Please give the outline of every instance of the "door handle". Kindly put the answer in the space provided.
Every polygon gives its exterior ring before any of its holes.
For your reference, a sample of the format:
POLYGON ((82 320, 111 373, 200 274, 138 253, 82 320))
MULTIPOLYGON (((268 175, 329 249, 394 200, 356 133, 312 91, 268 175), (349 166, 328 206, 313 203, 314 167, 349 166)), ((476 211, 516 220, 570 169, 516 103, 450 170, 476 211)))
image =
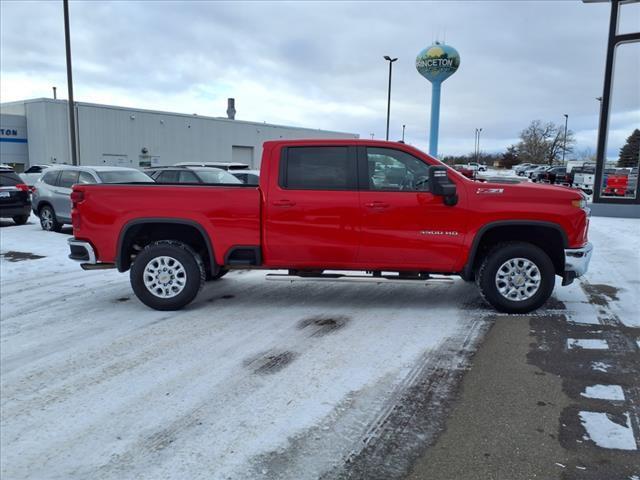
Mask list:
POLYGON ((296 203, 289 200, 283 199, 284 200, 280 200, 272 202, 272 205, 278 207, 292 207, 296 205, 296 203))
POLYGON ((366 207, 376 209, 384 209, 389 207, 390 206, 388 203, 377 201, 376 201, 369 203, 365 204, 366 207))

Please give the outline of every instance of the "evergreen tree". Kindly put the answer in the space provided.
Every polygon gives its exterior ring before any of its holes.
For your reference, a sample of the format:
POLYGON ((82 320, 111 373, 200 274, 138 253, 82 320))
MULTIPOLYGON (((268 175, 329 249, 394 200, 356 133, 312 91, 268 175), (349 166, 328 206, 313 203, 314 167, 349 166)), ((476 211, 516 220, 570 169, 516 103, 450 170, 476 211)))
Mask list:
POLYGON ((640 129, 635 129, 632 134, 628 137, 624 146, 620 150, 619 158, 617 164, 618 167, 638 167, 640 160, 640 129))

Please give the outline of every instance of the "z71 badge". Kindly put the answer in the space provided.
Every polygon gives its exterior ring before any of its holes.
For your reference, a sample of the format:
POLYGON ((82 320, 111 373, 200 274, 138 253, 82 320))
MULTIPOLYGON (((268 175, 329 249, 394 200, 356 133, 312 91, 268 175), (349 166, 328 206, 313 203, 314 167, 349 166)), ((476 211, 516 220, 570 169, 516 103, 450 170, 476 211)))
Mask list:
POLYGON ((476 192, 478 194, 502 194, 504 190, 503 188, 478 188, 476 192))

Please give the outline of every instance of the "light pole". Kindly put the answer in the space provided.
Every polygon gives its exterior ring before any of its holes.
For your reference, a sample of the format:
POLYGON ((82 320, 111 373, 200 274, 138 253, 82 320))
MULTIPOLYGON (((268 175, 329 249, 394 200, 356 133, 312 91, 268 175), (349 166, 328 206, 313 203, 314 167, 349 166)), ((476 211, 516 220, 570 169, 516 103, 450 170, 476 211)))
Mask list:
POLYGON ((562 164, 565 165, 565 154, 566 150, 567 134, 568 118, 568 114, 564 114, 565 120, 564 136, 563 143, 563 145, 562 164))
POLYGON ((66 56, 67 77, 68 89, 68 99, 69 121, 70 136, 71 158, 72 165, 77 165, 75 120, 75 107, 73 93, 72 66, 71 57, 70 32, 69 23, 69 11, 68 0, 63 0, 64 21, 66 56))
POLYGON ((393 62, 397 61, 399 58, 392 58, 389 56, 384 56, 383 58, 389 62, 389 71, 388 94, 387 114, 386 131, 386 140, 389 141, 389 134, 390 112, 390 106, 391 90, 392 70, 392 66, 393 62))
POLYGON ((482 128, 476 128, 475 131, 475 140, 474 151, 475 159, 476 163, 478 163, 480 140, 480 134, 482 130, 482 128))
POLYGON ((405 136, 405 129, 406 125, 403 124, 402 127, 402 141, 404 144, 405 136))
POLYGON ((374 137, 374 133, 370 133, 371 138, 373 141, 374 137))

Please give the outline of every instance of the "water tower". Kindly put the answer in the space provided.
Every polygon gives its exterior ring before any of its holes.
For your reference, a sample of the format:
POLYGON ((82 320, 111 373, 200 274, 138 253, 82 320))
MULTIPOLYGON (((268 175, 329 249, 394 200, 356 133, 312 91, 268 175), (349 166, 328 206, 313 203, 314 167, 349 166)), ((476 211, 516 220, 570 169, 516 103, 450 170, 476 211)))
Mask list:
POLYGON ((452 47, 436 41, 434 44, 426 48, 419 53, 416 59, 416 68, 420 74, 432 83, 432 94, 429 151, 429 155, 437 157, 438 143, 440 101, 441 83, 456 72, 460 64, 460 57, 457 51, 452 47))

